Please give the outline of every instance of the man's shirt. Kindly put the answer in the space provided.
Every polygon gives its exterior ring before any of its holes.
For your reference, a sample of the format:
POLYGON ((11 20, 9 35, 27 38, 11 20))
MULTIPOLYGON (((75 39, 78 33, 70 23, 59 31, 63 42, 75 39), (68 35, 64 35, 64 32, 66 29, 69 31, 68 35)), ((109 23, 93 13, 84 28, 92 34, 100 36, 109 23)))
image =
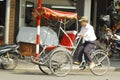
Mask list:
POLYGON ((85 25, 87 26, 82 26, 81 29, 80 33, 77 34, 81 35, 80 34, 86 35, 86 36, 82 38, 86 41, 95 41, 96 39, 96 37, 93 26, 92 26, 89 24, 85 25))

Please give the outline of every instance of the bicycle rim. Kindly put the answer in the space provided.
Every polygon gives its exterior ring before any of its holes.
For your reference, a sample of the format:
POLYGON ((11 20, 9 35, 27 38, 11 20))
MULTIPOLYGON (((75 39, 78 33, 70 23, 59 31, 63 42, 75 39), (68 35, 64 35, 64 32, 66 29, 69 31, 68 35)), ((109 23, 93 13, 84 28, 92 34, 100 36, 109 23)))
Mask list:
POLYGON ((52 55, 50 59, 50 68, 51 72, 57 76, 63 76, 67 75, 70 71, 72 67, 72 60, 71 56, 70 56, 68 51, 67 50, 63 51, 62 50, 60 51, 55 51, 52 55))
POLYGON ((110 64, 110 62, 108 56, 106 55, 104 51, 98 51, 100 52, 96 52, 93 57, 93 60, 96 65, 94 68, 90 69, 91 71, 94 75, 99 75, 97 76, 103 75, 107 72, 108 72, 110 64))

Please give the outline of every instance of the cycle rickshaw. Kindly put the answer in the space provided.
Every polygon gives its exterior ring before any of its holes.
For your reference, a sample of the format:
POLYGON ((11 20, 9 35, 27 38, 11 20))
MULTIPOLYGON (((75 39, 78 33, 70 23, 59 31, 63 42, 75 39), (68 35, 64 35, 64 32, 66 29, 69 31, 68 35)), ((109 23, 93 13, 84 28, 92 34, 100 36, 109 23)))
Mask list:
MULTIPOLYGON (((35 57, 33 54, 31 57, 32 62, 38 65, 40 70, 44 73, 46 74, 50 74, 52 73, 56 75, 57 76, 64 76, 68 74, 72 68, 73 62, 72 56, 73 56, 76 49, 80 41, 80 39, 78 40, 76 40, 77 32, 79 30, 75 30, 65 31, 65 26, 69 21, 69 20, 73 19, 77 19, 77 15, 76 13, 66 12, 65 12, 54 10, 48 9, 50 8, 43 7, 43 16, 44 16, 48 19, 50 20, 55 19, 57 19, 59 26, 58 34, 57 36, 61 35, 60 34, 60 31, 64 32, 63 33, 60 43, 57 45, 51 45, 45 44, 41 45, 40 44, 41 48, 39 55, 39 58, 37 64, 35 61, 35 57)), ((91 69, 92 72, 97 75, 102 75, 108 71, 109 65, 110 63, 105 51, 100 49, 98 50, 94 50, 91 55, 92 56, 94 61, 95 61, 96 65, 93 69, 91 69), (103 72, 99 71, 97 71, 98 69, 96 70, 96 67, 97 69, 98 67, 100 71, 101 70, 100 68, 102 67, 103 67, 103 72), (102 72, 100 73, 96 73, 98 72, 102 72)), ((44 37, 50 36, 48 35, 50 34, 52 35, 53 34, 48 32, 52 29, 48 28, 46 29, 48 30, 45 30, 46 35, 45 33, 44 37)), ((51 36, 51 37, 48 42, 51 42, 53 37, 51 36)), ((52 23, 55 25, 55 22, 52 23)), ((47 40, 46 38, 44 41, 47 40)), ((41 28, 42 30, 42 27, 41 28)), ((42 33, 41 34, 42 36, 42 33)))

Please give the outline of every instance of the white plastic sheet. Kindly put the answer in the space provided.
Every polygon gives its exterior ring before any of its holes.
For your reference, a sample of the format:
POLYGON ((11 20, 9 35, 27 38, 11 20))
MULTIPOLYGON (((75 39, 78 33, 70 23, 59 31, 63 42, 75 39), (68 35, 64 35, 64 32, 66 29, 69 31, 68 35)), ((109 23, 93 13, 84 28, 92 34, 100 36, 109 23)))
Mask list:
MULTIPOLYGON (((58 45, 59 42, 56 32, 49 27, 48 27, 42 26, 44 27, 40 27, 40 44, 43 45, 54 46, 58 45)), ((31 27, 21 27, 18 34, 17 38, 17 42, 24 42, 36 44, 36 38, 37 28, 33 27, 35 28, 31 27)))

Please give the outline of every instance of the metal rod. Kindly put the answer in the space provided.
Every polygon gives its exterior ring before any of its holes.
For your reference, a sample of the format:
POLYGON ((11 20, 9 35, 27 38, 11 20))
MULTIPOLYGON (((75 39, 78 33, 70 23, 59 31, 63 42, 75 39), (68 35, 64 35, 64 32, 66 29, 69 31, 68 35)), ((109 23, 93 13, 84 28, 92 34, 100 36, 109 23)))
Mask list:
MULTIPOLYGON (((38 15, 37 20, 37 28, 36 41, 36 61, 38 61, 39 56, 39 52, 40 40, 40 29, 41 19, 41 15, 38 15)), ((42 8, 41 3, 42 5, 42 0, 38 0, 38 12, 40 13, 42 8)))
POLYGON ((10 15, 10 4, 11 0, 6 0, 6 11, 5 24, 5 41, 4 39, 5 44, 8 44, 9 42, 9 27, 10 15))

